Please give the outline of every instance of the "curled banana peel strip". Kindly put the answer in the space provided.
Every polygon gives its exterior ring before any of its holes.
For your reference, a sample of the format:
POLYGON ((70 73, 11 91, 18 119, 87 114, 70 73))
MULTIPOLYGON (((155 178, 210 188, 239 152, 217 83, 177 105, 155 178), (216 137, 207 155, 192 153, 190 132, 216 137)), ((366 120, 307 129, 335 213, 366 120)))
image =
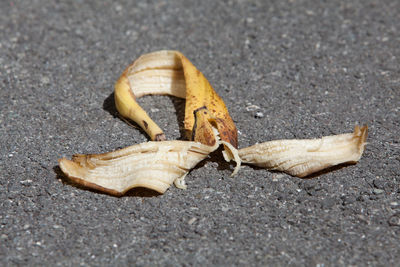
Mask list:
POLYGON ((151 140, 162 141, 166 139, 165 135, 161 129, 137 103, 136 98, 140 97, 144 95, 155 94, 171 95, 177 97, 186 99, 185 108, 184 130, 187 134, 188 139, 192 136, 192 132, 195 122, 194 111, 204 106, 215 120, 215 124, 218 129, 221 140, 231 143, 237 149, 237 129, 221 97, 216 93, 202 73, 179 51, 166 51, 159 51, 143 55, 137 59, 134 63, 127 67, 115 85, 115 101, 118 112, 124 117, 134 121, 150 136, 151 140))
POLYGON ((191 169, 221 145, 224 147, 223 156, 226 161, 236 161, 236 166, 232 175, 238 172, 242 163, 285 172, 296 177, 304 177, 332 166, 344 163, 356 163, 363 153, 367 136, 367 126, 356 126, 353 133, 326 136, 318 139, 288 140, 276 140, 258 144, 237 150, 237 130, 223 101, 214 90, 201 72, 179 51, 157 51, 140 57, 124 71, 115 86, 115 102, 117 110, 123 117, 133 120, 148 134, 153 141, 102 154, 74 155, 71 160, 63 158, 59 160, 60 168, 66 176, 77 183, 112 195, 121 196, 133 187, 143 187, 164 193, 173 182, 178 188, 186 189, 185 177, 191 169), (137 103, 136 98, 151 94, 166 94, 186 99, 184 127, 189 141, 166 141, 165 135, 161 129, 137 103))
POLYGON ((170 186, 174 182, 177 187, 182 189, 186 188, 184 178, 188 172, 211 153, 218 148, 219 142, 212 146, 207 146, 198 142, 173 140, 175 141, 151 142, 143 143, 112 152, 102 154, 84 155, 74 155, 72 160, 65 159, 61 159, 59 163, 61 170, 73 181, 84 186, 117 196, 121 196, 131 188, 140 187, 149 188, 163 194, 170 186))
POLYGON ((361 157, 363 153, 367 136, 367 126, 360 127, 356 126, 353 133, 342 134, 338 135, 326 136, 319 139, 287 140, 277 140, 258 144, 245 148, 239 150, 239 156, 243 163, 250 164, 272 170, 283 171, 293 176, 304 177, 330 167, 344 163, 356 163, 361 157))

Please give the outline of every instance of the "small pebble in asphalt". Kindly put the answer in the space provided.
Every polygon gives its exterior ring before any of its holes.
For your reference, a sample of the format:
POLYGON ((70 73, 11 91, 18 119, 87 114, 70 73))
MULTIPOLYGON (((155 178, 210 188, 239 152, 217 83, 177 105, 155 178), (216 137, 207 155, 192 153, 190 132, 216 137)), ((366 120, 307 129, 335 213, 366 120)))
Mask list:
POLYGON ((265 115, 261 112, 257 112, 255 115, 255 118, 263 118, 264 116, 265 115))

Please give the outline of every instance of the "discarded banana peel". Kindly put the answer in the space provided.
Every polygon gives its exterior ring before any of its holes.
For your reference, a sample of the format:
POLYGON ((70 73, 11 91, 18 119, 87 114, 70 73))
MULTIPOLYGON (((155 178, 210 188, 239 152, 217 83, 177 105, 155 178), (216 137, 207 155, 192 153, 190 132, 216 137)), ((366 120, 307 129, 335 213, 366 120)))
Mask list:
POLYGON ((124 117, 135 121, 155 142, 147 142, 104 154, 74 155, 71 160, 63 158, 59 160, 60 168, 67 177, 79 184, 113 195, 120 196, 135 187, 143 187, 164 193, 173 182, 179 188, 186 188, 184 179, 188 172, 222 144, 224 147, 223 156, 226 161, 236 161, 236 166, 232 175, 238 172, 242 163, 285 172, 296 177, 304 177, 329 167, 344 163, 356 163, 363 153, 367 136, 367 126, 356 126, 353 133, 342 134, 313 139, 275 140, 237 150, 237 130, 222 99, 216 93, 202 73, 182 54, 176 51, 158 51, 140 57, 124 71, 115 86, 115 102, 118 112, 124 117), (184 127, 191 141, 165 141, 166 137, 161 129, 136 102, 136 98, 147 94, 166 94, 186 99, 184 127))

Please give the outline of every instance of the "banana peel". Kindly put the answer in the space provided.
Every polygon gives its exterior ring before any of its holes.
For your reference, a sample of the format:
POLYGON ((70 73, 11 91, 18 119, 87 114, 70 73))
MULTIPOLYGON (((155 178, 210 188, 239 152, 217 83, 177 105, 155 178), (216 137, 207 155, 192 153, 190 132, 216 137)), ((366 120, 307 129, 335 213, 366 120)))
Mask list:
POLYGON ((254 145, 246 148, 237 149, 237 129, 221 97, 216 93, 202 73, 180 52, 165 50, 143 55, 126 68, 115 85, 115 102, 118 112, 124 117, 136 122, 150 137, 153 141, 102 154, 74 155, 71 160, 63 158, 59 160, 60 169, 70 179, 81 185, 120 197, 133 187, 145 187, 163 194, 173 182, 176 187, 184 189, 186 185, 184 179, 190 170, 220 146, 224 146, 222 153, 226 161, 236 161, 236 166, 232 175, 238 172, 242 163, 285 172, 293 176, 304 177, 335 165, 346 163, 356 163, 364 152, 368 128, 356 126, 353 133, 342 134, 313 139, 276 140, 254 145), (167 141, 164 132, 137 103, 136 98, 155 94, 164 94, 186 99, 184 126, 189 141, 167 141))

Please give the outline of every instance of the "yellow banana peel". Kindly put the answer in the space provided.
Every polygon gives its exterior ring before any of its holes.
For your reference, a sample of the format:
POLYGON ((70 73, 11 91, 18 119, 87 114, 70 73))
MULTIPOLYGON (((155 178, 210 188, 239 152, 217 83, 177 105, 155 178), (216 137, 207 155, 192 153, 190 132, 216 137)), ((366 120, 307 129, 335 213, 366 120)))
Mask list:
POLYGON ((223 156, 226 161, 234 160, 237 164, 232 176, 238 172, 242 163, 285 172, 296 177, 304 177, 332 166, 344 163, 356 163, 364 152, 367 135, 367 126, 356 126, 353 133, 342 134, 313 139, 274 140, 237 150, 237 129, 221 97, 216 93, 202 73, 180 52, 165 50, 143 55, 125 69, 115 85, 115 102, 117 110, 122 116, 135 122, 148 134, 153 141, 102 154, 74 155, 71 160, 63 158, 59 160, 60 168, 67 177, 79 184, 113 195, 120 196, 135 187, 145 187, 163 194, 173 182, 179 188, 186 188, 184 179, 190 170, 222 144, 224 147, 223 156), (137 103, 136 98, 154 94, 165 94, 186 99, 184 127, 190 141, 167 141, 162 130, 137 103))

